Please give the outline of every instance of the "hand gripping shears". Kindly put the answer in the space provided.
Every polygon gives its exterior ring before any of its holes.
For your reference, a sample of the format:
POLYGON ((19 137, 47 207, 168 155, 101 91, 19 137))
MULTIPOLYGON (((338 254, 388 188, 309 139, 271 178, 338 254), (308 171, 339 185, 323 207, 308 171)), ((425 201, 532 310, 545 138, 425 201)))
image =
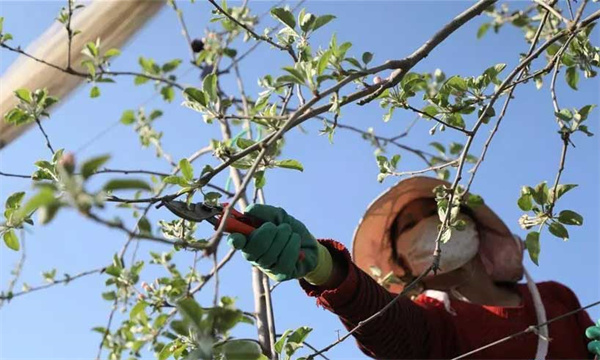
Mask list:
MULTIPOLYGON (((217 229, 221 223, 224 211, 224 208, 229 204, 223 203, 220 205, 209 205, 202 203, 195 203, 187 204, 187 202, 171 200, 163 200, 162 204, 166 206, 172 213, 183 219, 195 222, 200 222, 205 220, 211 224, 217 229)), ((248 214, 243 214, 231 207, 230 214, 225 223, 224 232, 231 233, 239 233, 248 236, 256 229, 266 222, 266 221, 248 214)), ((305 257, 304 251, 300 249, 298 260, 302 261, 305 257)))

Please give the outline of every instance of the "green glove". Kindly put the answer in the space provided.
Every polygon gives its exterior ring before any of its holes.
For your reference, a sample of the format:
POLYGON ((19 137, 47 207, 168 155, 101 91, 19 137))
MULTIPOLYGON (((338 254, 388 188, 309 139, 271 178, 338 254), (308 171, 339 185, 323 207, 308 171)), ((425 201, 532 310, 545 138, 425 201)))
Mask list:
POLYGON ((600 356, 600 319, 595 326, 592 326, 587 328, 585 333, 586 337, 592 340, 592 341, 588 343, 588 349, 592 354, 600 356))
POLYGON ((246 213, 266 221, 265 223, 255 230, 247 237, 239 233, 233 233, 228 236, 227 240, 230 245, 242 252, 243 256, 255 266, 259 267, 265 274, 277 281, 282 281, 307 277, 308 281, 316 285, 323 283, 329 278, 332 265, 331 256, 326 248, 319 244, 302 223, 286 213, 284 209, 266 205, 254 205, 247 208, 246 213), (301 252, 305 253, 303 259, 298 260, 301 252), (310 278, 316 278, 316 281, 310 281, 310 278))

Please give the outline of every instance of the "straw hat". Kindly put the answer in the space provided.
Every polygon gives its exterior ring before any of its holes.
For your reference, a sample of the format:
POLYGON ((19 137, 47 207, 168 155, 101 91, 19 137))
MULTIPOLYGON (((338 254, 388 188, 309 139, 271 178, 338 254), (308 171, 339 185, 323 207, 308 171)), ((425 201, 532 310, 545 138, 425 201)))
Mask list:
MULTIPOLYGON (((383 275, 393 272, 396 276, 401 277, 406 275, 402 267, 392 260, 391 242, 389 238, 389 229, 397 214, 411 201, 424 198, 435 199, 434 188, 440 185, 450 188, 451 184, 445 181, 434 178, 424 177, 413 177, 400 182, 383 193, 370 204, 355 230, 352 249, 353 261, 364 271, 370 274, 370 266, 377 266, 383 275)), ((522 248, 519 242, 513 241, 511 232, 504 222, 486 205, 481 205, 472 209, 474 219, 479 226, 494 232, 496 236, 480 236, 479 253, 487 270, 495 281, 512 281, 519 280, 523 275, 522 258, 522 248)), ((398 294, 403 288, 403 284, 392 284, 389 290, 398 294)), ((397 254, 403 254, 402 244, 397 244, 397 254)), ((444 254, 442 245, 442 258, 444 254)), ((411 274, 415 276, 420 274, 411 274)))

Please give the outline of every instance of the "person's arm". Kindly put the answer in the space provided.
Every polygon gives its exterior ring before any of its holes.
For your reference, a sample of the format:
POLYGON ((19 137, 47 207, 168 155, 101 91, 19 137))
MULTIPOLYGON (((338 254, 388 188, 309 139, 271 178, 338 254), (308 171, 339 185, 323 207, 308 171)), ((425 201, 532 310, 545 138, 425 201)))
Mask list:
MULTIPOLYGON (((302 223, 288 214, 283 209, 265 205, 256 205, 247 209, 248 214, 267 221, 248 236, 237 233, 230 234, 227 242, 240 251, 245 258, 275 280, 282 281, 293 279, 301 279, 301 284, 310 295, 318 297, 318 302, 339 316, 346 327, 351 330, 361 321, 376 313, 394 299, 394 295, 390 293, 352 263, 349 253, 342 244, 331 240, 317 241, 302 223)), ((367 355, 378 358, 441 358, 450 356, 455 332, 447 313, 434 306, 420 306, 405 297, 397 301, 388 311, 366 324, 353 334, 357 340, 360 347, 367 355)))
MULTIPOLYGON (((449 318, 449 314, 440 307, 427 307, 419 305, 404 296, 384 313, 364 325, 353 334, 361 350, 369 356, 380 359, 421 358, 440 358, 452 356, 456 351, 454 347, 455 330, 449 318)), ((317 303, 340 317, 341 321, 349 331, 362 321, 381 310, 385 305, 394 300, 395 296, 382 287, 372 278, 357 267, 351 260, 348 252, 343 245, 332 240, 320 240, 319 242, 327 247, 331 253, 334 264, 331 278, 327 283, 320 286, 313 286, 305 280, 300 280, 301 285, 308 295, 317 297, 317 303)))

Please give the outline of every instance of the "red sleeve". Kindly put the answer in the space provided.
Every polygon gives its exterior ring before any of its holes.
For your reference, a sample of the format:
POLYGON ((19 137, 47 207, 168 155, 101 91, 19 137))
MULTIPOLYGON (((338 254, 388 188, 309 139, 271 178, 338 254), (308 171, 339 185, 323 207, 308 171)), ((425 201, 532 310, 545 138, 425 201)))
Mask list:
MULTIPOLYGON (((353 334, 357 341, 360 349, 368 356, 376 358, 396 359, 411 358, 439 358, 452 356, 455 352, 453 348, 455 332, 446 312, 439 307, 426 304, 417 304, 404 296, 382 315, 365 324, 353 334)), ((317 303, 340 317, 343 324, 349 330, 357 326, 359 322, 366 319, 380 310, 395 298, 395 294, 390 293, 353 263, 347 250, 342 244, 332 240, 318 240, 329 249, 333 256, 344 260, 348 267, 347 278, 335 289, 325 290, 300 280, 301 285, 308 295, 317 297, 317 303)))
MULTIPOLYGON (((556 282, 552 282, 556 288, 559 293, 559 297, 570 310, 575 310, 581 308, 581 305, 577 297, 571 289, 564 285, 560 283, 556 282)), ((585 330, 589 327, 595 325, 588 313, 584 310, 575 313, 574 317, 577 323, 579 330, 579 334, 586 348, 589 341, 585 335, 585 330)), ((593 354, 589 353, 589 359, 593 358, 593 354)))

